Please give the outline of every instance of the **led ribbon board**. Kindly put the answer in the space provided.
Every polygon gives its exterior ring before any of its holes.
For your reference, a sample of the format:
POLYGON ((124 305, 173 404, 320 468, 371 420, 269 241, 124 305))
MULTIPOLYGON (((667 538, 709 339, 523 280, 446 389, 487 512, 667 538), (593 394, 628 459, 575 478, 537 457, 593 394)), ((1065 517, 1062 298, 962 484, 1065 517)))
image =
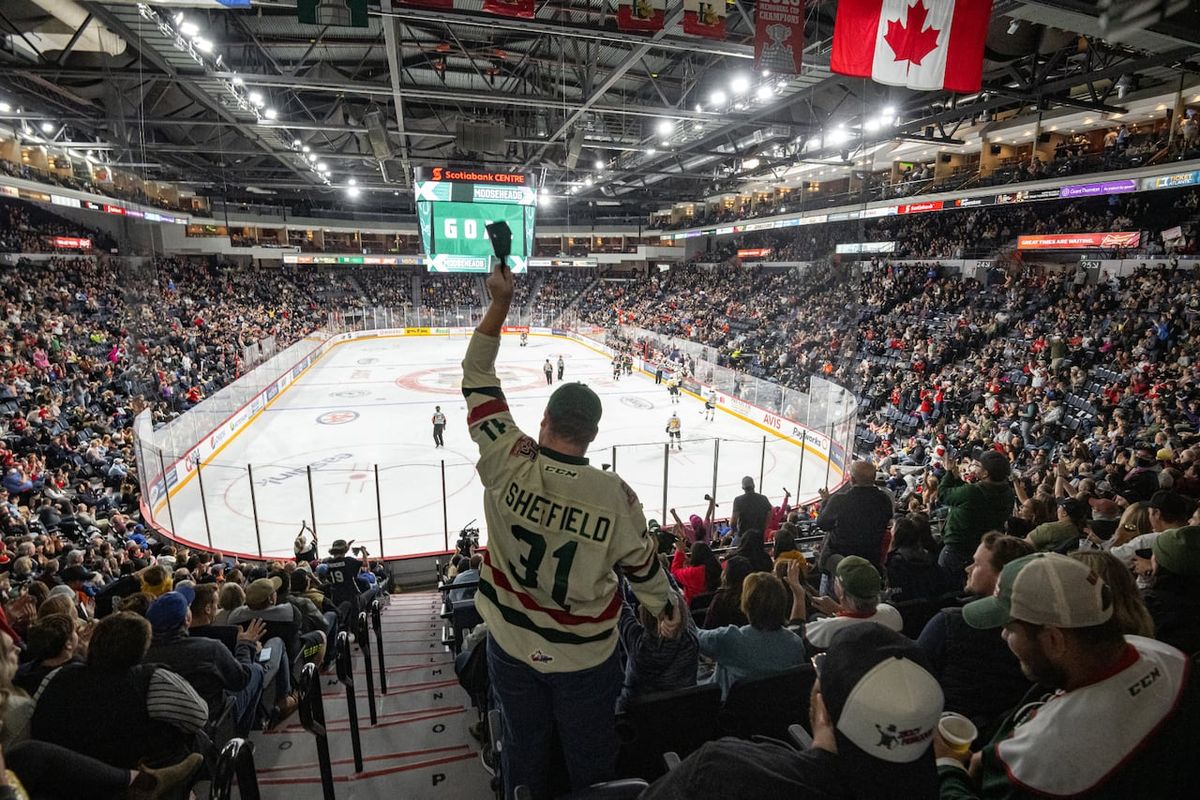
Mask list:
POLYGON ((429 272, 488 272, 493 254, 485 227, 492 222, 506 221, 512 232, 512 252, 506 263, 513 272, 527 272, 533 250, 537 191, 531 174, 452 167, 419 168, 416 172, 415 189, 418 223, 429 272))

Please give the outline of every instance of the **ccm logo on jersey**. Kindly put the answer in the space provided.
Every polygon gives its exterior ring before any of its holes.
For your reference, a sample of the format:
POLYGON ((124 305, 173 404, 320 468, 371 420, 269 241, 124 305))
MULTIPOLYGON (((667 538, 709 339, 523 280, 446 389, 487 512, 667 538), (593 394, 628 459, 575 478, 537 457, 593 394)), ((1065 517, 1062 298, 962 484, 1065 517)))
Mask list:
POLYGON ((578 477, 578 473, 576 471, 559 467, 548 464, 544 466, 544 471, 553 474, 574 479, 578 477))
POLYGON ((1156 682, 1162 676, 1161 672, 1158 668, 1154 668, 1140 679, 1128 687, 1128 691, 1131 696, 1136 696, 1142 691, 1148 688, 1156 682))

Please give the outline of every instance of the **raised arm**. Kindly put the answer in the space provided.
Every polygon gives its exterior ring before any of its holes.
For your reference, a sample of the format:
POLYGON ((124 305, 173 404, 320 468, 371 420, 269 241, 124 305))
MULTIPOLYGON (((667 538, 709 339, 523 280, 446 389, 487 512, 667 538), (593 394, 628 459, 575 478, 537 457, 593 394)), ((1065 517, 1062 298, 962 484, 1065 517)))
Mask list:
POLYGON ((489 336, 499 336, 510 308, 514 289, 514 278, 511 270, 507 269, 500 260, 497 260, 493 269, 486 280, 486 284, 490 297, 490 303, 476 329, 480 333, 489 336))

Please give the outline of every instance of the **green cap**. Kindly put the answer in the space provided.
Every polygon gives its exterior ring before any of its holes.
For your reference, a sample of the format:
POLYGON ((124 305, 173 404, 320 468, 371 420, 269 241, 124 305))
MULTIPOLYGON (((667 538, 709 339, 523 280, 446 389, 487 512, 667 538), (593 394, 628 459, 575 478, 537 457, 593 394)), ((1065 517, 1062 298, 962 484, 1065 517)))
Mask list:
POLYGON ((1030 555, 1012 561, 1003 568, 994 595, 969 603, 963 607, 963 618, 970 626, 980 629, 999 628, 1016 619, 1031 624, 1067 628, 1091 627, 1105 623, 1113 614, 1112 592, 1097 575, 1083 562, 1060 554, 1043 552, 1030 555))
POLYGON ((882 585, 880 574, 870 562, 860 556, 847 556, 840 560, 835 569, 835 574, 845 593, 854 597, 867 599, 877 597, 881 589, 882 585))
POLYGON ((1164 531, 1153 540, 1152 550, 1157 565, 1177 575, 1184 576, 1200 576, 1200 526, 1187 526, 1164 531))
POLYGON ((546 407, 551 418, 560 419, 573 417, 594 427, 598 425, 602 415, 602 404, 597 394, 586 385, 580 382, 564 383, 552 393, 546 407))

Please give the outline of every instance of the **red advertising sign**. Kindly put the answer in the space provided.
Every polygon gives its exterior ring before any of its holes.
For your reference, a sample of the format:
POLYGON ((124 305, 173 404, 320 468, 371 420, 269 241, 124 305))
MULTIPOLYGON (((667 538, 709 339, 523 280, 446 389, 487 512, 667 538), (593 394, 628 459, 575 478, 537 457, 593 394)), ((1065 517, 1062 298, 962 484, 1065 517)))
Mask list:
POLYGON ((111 205, 105 205, 103 210, 107 213, 121 215, 125 215, 125 210, 124 208, 111 205))
POLYGON ((758 0, 755 13, 755 68, 759 70, 767 69, 780 74, 800 74, 802 53, 804 45, 804 33, 805 13, 804 0, 758 0))
POLYGON ((751 249, 741 249, 737 250, 736 255, 738 259, 757 258, 765 258, 771 254, 771 248, 753 248, 751 249))
POLYGON ((1094 249, 1136 248, 1140 245, 1140 232, 1101 232, 1099 233, 1081 233, 1050 235, 1024 235, 1018 237, 1018 250, 1094 249))
POLYGON ((91 249, 92 243, 91 239, 57 236, 51 238, 52 244, 56 249, 69 249, 86 250, 91 249))
POLYGON ((943 201, 932 201, 920 203, 902 204, 898 207, 898 213, 903 214, 918 213, 935 211, 939 211, 943 209, 943 201))
POLYGON ((484 13, 509 17, 532 19, 535 17, 535 5, 534 0, 484 0, 483 5, 484 13))

